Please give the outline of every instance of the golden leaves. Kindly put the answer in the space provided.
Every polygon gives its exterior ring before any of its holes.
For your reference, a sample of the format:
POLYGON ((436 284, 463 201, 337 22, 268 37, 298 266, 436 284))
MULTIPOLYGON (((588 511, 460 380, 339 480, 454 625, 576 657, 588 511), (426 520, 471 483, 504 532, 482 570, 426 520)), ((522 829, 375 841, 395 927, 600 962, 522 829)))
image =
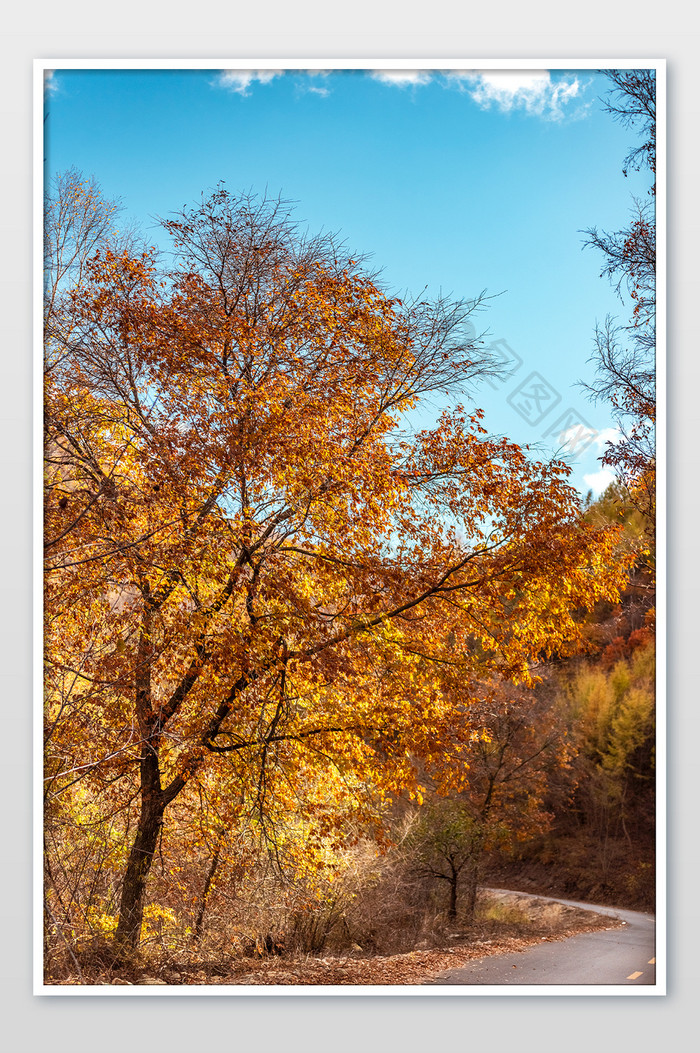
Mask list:
POLYGON ((464 377, 466 349, 458 341, 464 310, 395 301, 353 266, 340 267, 316 245, 312 254, 274 214, 233 213, 220 194, 170 227, 185 253, 176 272, 162 276, 151 257, 102 252, 69 302, 81 335, 47 385, 47 656, 51 667, 50 708, 66 770, 85 755, 119 775, 106 790, 92 774, 94 793, 127 810, 146 757, 156 765, 163 800, 225 823, 283 824, 285 814, 300 814, 316 839, 341 838, 344 819, 409 788, 418 798, 417 763, 439 763, 442 750, 475 731, 469 712, 478 681, 494 676, 531 685, 539 658, 578 646, 580 610, 617 595, 626 565, 612 555, 616 531, 585 524, 565 465, 532 463, 518 445, 488 436, 479 410, 444 412, 432 430, 398 433, 398 422, 421 395, 464 377))

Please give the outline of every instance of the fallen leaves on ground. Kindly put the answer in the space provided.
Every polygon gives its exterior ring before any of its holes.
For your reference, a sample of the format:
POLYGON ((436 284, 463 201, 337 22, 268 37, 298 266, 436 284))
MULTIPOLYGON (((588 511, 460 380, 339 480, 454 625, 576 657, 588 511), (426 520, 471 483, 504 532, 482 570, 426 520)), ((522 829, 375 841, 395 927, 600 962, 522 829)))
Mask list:
MULTIPOLYGON (((514 935, 495 934, 487 938, 465 933, 451 935, 451 945, 387 955, 318 957, 306 954, 234 959, 218 963, 192 963, 175 967, 148 968, 138 976, 126 973, 108 978, 104 974, 96 983, 107 986, 275 986, 419 986, 447 972, 490 956, 518 952, 545 941, 560 941, 581 933, 620 927, 622 923, 615 918, 568 906, 560 906, 560 920, 556 928, 549 929, 543 920, 551 906, 551 901, 514 894, 504 894, 497 897, 504 902, 527 901, 533 928, 531 932, 514 935)), ((75 977, 67 983, 81 983, 75 977)))
MULTIPOLYGON (((448 971, 473 961, 497 954, 517 952, 544 941, 561 940, 585 930, 614 928, 617 924, 610 918, 600 919, 601 924, 581 926, 556 935, 542 936, 512 937, 495 941, 463 943, 453 947, 430 950, 417 950, 397 955, 362 958, 325 957, 321 959, 309 957, 295 960, 264 960, 247 964, 244 973, 206 981, 216 984, 255 985, 419 985, 448 971)), ((196 984, 205 980, 194 980, 196 984)))

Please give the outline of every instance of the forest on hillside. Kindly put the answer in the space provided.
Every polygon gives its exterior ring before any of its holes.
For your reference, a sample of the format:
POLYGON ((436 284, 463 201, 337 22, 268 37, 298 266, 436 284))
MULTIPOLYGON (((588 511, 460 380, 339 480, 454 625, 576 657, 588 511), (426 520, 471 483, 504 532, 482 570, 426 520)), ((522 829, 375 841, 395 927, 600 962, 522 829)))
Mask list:
MULTIPOLYGON (((655 907, 655 231, 653 190, 620 231, 584 234, 604 277, 615 285, 630 316, 597 325, 591 398, 609 403, 621 437, 603 455, 616 478, 598 499, 581 499, 564 461, 543 459, 492 431, 478 406, 478 384, 501 368, 469 324, 481 301, 395 296, 337 237, 306 234, 283 199, 217 187, 161 223, 168 250, 152 249, 95 180, 71 168, 49 186, 45 206, 44 551, 44 962, 46 983, 89 983, 145 960, 152 971, 194 961, 301 954, 389 955, 439 945, 457 928, 466 938, 483 923, 478 890, 487 884, 651 910, 655 907), (419 408, 448 394, 456 398, 429 427, 416 426, 419 408)), ((655 172, 655 84, 650 71, 611 71, 607 108, 638 141, 623 165, 655 172)))

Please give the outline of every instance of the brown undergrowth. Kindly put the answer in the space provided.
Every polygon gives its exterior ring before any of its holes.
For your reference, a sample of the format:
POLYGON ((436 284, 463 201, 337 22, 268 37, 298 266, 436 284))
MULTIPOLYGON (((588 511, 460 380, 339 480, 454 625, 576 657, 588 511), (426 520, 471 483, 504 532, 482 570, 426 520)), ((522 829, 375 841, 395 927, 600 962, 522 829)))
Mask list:
POLYGON ((130 962, 115 967, 109 960, 109 945, 87 947, 77 956, 75 965, 59 983, 63 985, 155 986, 346 986, 388 986, 419 985, 467 962, 502 953, 516 952, 543 941, 561 940, 580 933, 617 927, 620 923, 616 919, 543 899, 516 894, 482 892, 476 919, 468 930, 451 929, 444 919, 437 919, 433 932, 411 951, 395 954, 366 954, 359 948, 349 953, 319 956, 300 952, 266 953, 264 948, 256 948, 251 953, 207 958, 203 950, 199 953, 164 954, 158 947, 145 948, 130 962))

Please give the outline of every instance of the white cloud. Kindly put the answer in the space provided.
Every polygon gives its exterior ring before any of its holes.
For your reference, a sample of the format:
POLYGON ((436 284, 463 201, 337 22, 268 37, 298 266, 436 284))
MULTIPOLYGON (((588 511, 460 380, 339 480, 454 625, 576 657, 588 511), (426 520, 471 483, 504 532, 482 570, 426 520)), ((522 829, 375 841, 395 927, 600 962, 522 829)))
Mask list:
POLYGON ((250 95, 250 86, 255 83, 266 84, 276 77, 281 75, 282 71, 276 70, 222 70, 216 82, 218 86, 242 95, 250 95))
MULTIPOLYGON (((523 109, 527 114, 550 120, 561 120, 565 115, 564 108, 581 94, 583 87, 576 76, 554 81, 548 71, 530 70, 500 70, 491 72, 449 73, 447 78, 469 94, 482 109, 489 109, 493 105, 505 113, 523 109)), ((578 116, 582 112, 580 107, 574 115, 578 116)))
POLYGON ((329 74, 330 70, 315 70, 306 70, 302 72, 310 79, 304 83, 304 79, 299 82, 302 90, 312 94, 316 94, 322 96, 329 96, 330 90, 324 83, 314 83, 314 79, 321 78, 325 81, 329 74))
POLYGON ((583 446, 587 448, 591 441, 596 439, 597 433, 593 429, 581 422, 576 424, 558 434, 558 442, 563 446, 573 452, 579 447, 583 446))
POLYGON ((402 88, 426 85, 437 78, 443 86, 454 87, 468 94, 481 108, 488 109, 493 106, 506 113, 516 110, 547 120, 558 121, 567 116, 578 118, 584 114, 590 104, 581 104, 580 98, 586 86, 573 74, 554 80, 548 70, 512 70, 488 71, 463 70, 437 71, 415 70, 376 70, 369 73, 372 78, 388 85, 402 88), (579 104, 572 109, 570 104, 577 99, 579 104))
POLYGON ((222 70, 213 85, 245 96, 250 96, 252 87, 256 84, 266 85, 274 78, 287 74, 298 74, 295 78, 295 86, 298 90, 321 96, 328 96, 331 92, 324 82, 330 71, 321 69, 289 71, 281 70, 222 70))
POLYGON ((621 431, 617 428, 610 427, 596 433, 596 439, 595 439, 599 452, 603 452, 608 443, 617 444, 623 438, 621 431))
POLYGON ((419 70, 377 70, 371 73, 371 78, 388 85, 400 87, 421 86, 429 83, 432 79, 432 75, 429 71, 419 70))
POLYGON ((594 443, 598 454, 604 453, 610 443, 617 444, 622 438, 622 433, 616 428, 610 427, 599 431, 579 420, 567 429, 561 431, 556 437, 556 441, 559 445, 558 456, 582 456, 594 443))
POLYGON ((583 477, 585 484, 594 492, 594 496, 600 496, 611 483, 615 481, 615 474, 605 467, 597 472, 589 474, 585 474, 583 477))
POLYGON ((44 70, 44 90, 46 94, 51 94, 57 92, 59 89, 59 85, 56 79, 54 70, 44 70))

